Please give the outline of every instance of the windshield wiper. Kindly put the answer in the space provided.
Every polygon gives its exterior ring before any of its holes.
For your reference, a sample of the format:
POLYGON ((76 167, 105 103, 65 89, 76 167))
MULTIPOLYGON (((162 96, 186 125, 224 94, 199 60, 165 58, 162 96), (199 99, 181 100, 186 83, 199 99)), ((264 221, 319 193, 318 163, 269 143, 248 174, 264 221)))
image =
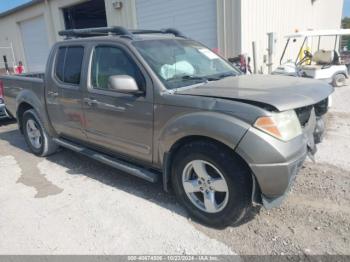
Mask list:
POLYGON ((183 80, 197 80, 205 82, 212 81, 217 81, 227 77, 236 76, 236 74, 232 73, 222 73, 224 74, 209 76, 204 76, 186 75, 180 76, 171 78, 166 81, 183 80))
POLYGON ((197 76, 185 75, 180 78, 180 79, 187 80, 195 80, 212 81, 217 81, 227 77, 236 76, 235 74, 231 73, 227 73, 225 74, 215 75, 215 77, 213 76, 197 76))
POLYGON ((222 74, 218 76, 218 79, 222 79, 227 77, 236 76, 236 74, 232 73, 225 73, 227 74, 222 74))
POLYGON ((207 80, 207 78, 205 77, 195 76, 189 75, 185 75, 181 77, 181 79, 186 80, 207 80))
POLYGON ((205 82, 209 81, 218 80, 220 79, 208 77, 195 76, 191 75, 182 75, 184 76, 174 77, 167 80, 168 81, 185 80, 192 80, 196 81, 196 80, 205 82))
POLYGON ((187 80, 187 79, 192 80, 196 80, 211 81, 216 81, 221 79, 217 77, 201 76, 194 76, 186 75, 182 77, 182 79, 187 80))

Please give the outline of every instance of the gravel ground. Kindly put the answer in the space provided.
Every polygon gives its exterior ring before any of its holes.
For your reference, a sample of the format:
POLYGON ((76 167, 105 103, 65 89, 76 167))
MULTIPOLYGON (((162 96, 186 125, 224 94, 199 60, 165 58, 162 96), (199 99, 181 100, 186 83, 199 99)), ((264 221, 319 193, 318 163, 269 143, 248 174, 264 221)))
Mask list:
POLYGON ((1 209, 0 222, 0 254, 189 254, 234 254, 233 250, 223 243, 195 229, 175 200, 173 196, 164 193, 160 184, 152 184, 120 172, 68 150, 64 150, 48 158, 39 158, 29 153, 24 141, 15 124, 0 127, 0 205, 1 209))
POLYGON ((252 220, 245 224, 235 228, 228 228, 222 231, 213 230, 196 224, 197 229, 235 249, 238 254, 247 254, 251 255, 260 254, 304 254, 308 255, 321 254, 335 254, 350 255, 350 249, 350 115, 349 103, 350 99, 350 85, 342 88, 337 88, 333 96, 333 105, 327 117, 327 131, 323 143, 319 145, 315 163, 307 161, 297 178, 292 190, 281 207, 268 211, 262 208, 252 220))
POLYGON ((62 151, 46 159, 36 157, 29 153, 23 138, 17 130, 16 124, 2 121, 0 125, 0 254, 232 254, 236 253, 241 254, 350 254, 350 111, 348 107, 350 99, 350 86, 336 89, 332 108, 327 120, 327 132, 324 142, 320 145, 315 164, 307 160, 288 197, 281 208, 269 210, 257 208, 246 223, 238 227, 230 227, 224 230, 214 230, 190 221, 185 212, 176 202, 173 196, 162 191, 160 184, 150 184, 144 181, 122 173, 67 150, 62 151))

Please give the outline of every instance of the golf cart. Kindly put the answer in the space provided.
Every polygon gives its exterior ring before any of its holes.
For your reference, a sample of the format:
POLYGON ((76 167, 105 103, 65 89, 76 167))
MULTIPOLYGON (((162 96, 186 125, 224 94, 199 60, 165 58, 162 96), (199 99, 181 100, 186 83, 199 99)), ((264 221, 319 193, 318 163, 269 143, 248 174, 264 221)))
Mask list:
POLYGON ((341 29, 337 30, 320 30, 300 32, 292 34, 286 36, 287 41, 280 60, 280 66, 271 74, 276 74, 310 78, 324 80, 333 85, 334 86, 343 86, 346 80, 349 76, 348 67, 340 55, 340 40, 342 36, 349 35, 350 37, 350 29, 341 29), (295 60, 292 60, 289 56, 285 62, 286 52, 293 56, 297 55, 295 60))

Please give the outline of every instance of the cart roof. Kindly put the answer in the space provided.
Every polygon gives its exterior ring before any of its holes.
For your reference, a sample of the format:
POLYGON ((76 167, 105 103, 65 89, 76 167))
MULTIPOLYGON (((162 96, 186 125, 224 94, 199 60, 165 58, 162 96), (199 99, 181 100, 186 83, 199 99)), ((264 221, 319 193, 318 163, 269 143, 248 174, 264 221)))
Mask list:
POLYGON ((350 35, 350 29, 337 29, 333 30, 311 30, 298 32, 284 36, 287 38, 309 37, 316 36, 327 36, 346 35, 350 35))

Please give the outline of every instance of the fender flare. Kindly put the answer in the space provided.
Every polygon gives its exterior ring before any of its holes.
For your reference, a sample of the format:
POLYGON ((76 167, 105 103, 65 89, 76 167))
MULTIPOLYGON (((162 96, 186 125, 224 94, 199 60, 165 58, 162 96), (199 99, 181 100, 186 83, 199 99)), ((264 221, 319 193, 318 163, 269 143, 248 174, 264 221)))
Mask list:
POLYGON ((197 136, 207 137, 218 141, 233 149, 237 146, 239 142, 250 126, 250 125, 232 116, 221 113, 205 111, 207 112, 197 112, 178 116, 169 120, 167 124, 161 130, 158 137, 159 144, 158 149, 158 154, 161 163, 163 162, 162 159, 165 153, 170 151, 173 145, 180 140, 186 137, 197 136))
MULTIPOLYGON (((32 91, 28 89, 21 91, 16 98, 16 118, 19 119, 18 112, 19 114, 19 108, 21 104, 25 103, 31 106, 35 111, 43 124, 45 129, 50 136, 54 136, 57 134, 56 133, 52 127, 49 119, 47 113, 45 105, 45 101, 41 101, 36 94, 32 91)), ((21 129, 21 124, 18 120, 18 125, 19 125, 21 129)))
POLYGON ((197 112, 178 116, 169 120, 167 124, 161 130, 157 139, 159 141, 158 148, 158 161, 163 170, 163 187, 166 192, 168 189, 168 183, 170 175, 172 156, 173 158, 172 151, 175 145, 177 145, 179 141, 189 137, 203 137, 215 140, 227 146, 233 150, 235 149, 248 130, 250 125, 232 116, 221 113, 205 111, 207 112, 197 112))

